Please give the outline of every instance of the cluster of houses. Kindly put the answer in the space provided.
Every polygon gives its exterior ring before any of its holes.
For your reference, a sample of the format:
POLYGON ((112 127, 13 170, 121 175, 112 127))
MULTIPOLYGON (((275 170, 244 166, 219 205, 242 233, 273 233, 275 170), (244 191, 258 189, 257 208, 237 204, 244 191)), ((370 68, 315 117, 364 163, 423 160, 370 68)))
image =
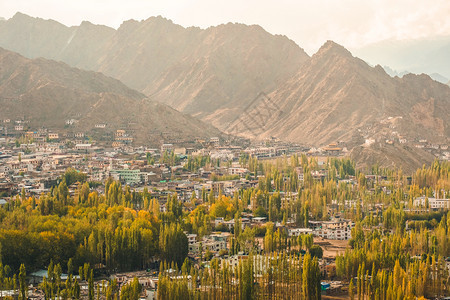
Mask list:
POLYGON ((440 159, 446 160, 450 160, 450 150, 447 144, 442 144, 432 143, 430 142, 425 139, 419 139, 414 143, 414 147, 425 150, 426 151, 431 153, 435 156, 440 159))
MULTIPOLYGON (((328 221, 309 221, 309 227, 305 228, 297 227, 291 222, 285 225, 278 223, 274 224, 278 228, 285 229, 289 237, 311 234, 324 239, 337 240, 349 240, 351 237, 351 230, 355 224, 350 220, 341 218, 337 216, 328 221)), ((196 234, 191 234, 187 233, 189 248, 189 255, 192 257, 197 257, 207 251, 217 255, 222 251, 225 251, 229 249, 231 234, 228 232, 217 232, 210 235, 203 236, 200 240, 196 234)), ((267 222, 267 217, 256 217, 246 216, 241 218, 239 223, 242 230, 248 227, 258 227, 265 226, 267 222)), ((229 230, 234 229, 235 221, 234 219, 226 221, 222 218, 217 218, 214 220, 215 228, 219 228, 219 225, 225 225, 229 230)))
POLYGON ((404 118, 401 116, 391 116, 379 121, 379 124, 373 124, 367 125, 362 128, 358 129, 359 134, 365 139, 365 146, 369 146, 373 144, 384 144, 388 147, 398 144, 418 148, 431 153, 433 155, 438 159, 446 160, 450 160, 450 151, 447 143, 444 138, 440 142, 434 141, 430 141, 423 137, 413 137, 405 135, 399 131, 399 123, 404 118))
POLYGON ((228 245, 230 234, 226 232, 222 232, 204 236, 199 241, 196 234, 186 234, 188 238, 189 255, 192 257, 196 257, 208 251, 214 254, 219 254, 222 250, 226 251, 228 249, 228 245))
MULTIPOLYGON (((0 138, 0 197, 6 201, 8 197, 24 190, 27 195, 37 195, 48 192, 56 183, 59 178, 70 166, 87 174, 88 180, 103 183, 109 176, 138 190, 146 187, 154 193, 152 197, 158 197, 162 201, 161 210, 165 211, 164 202, 168 194, 176 192, 181 201, 189 201, 194 191, 198 197, 204 190, 208 193, 212 190, 217 194, 219 190, 225 195, 232 195, 238 190, 257 186, 258 182, 257 178, 249 177, 250 171, 239 163, 239 157, 245 154, 263 158, 268 157, 275 157, 300 150, 308 150, 295 145, 278 144, 275 140, 263 145, 244 148, 236 145, 220 145, 220 138, 213 138, 209 141, 201 141, 196 148, 167 143, 162 143, 160 148, 123 146, 119 147, 107 147, 89 139, 79 132, 68 140, 63 140, 59 134, 45 130, 34 132, 26 132, 18 138, 11 138, 9 134, 0 138), (229 162, 220 166, 212 166, 191 171, 184 167, 188 156, 206 155, 229 162), (180 158, 177 164, 158 163, 161 155, 166 152, 173 153, 180 158), (229 180, 213 181, 212 174, 216 176, 228 176, 229 180), (147 163, 150 156, 157 162, 151 164, 147 163)), ((414 206, 435 209, 447 208, 449 204, 445 199, 419 198, 414 201, 414 206)), ((311 171, 312 180, 323 180, 328 176, 328 172, 324 166, 326 162, 326 156, 318 159, 318 169, 311 171)), ((320 149, 308 149, 312 153, 337 153, 345 150, 344 143, 334 143, 320 149)), ((283 207, 296 199, 297 193, 290 193, 281 197, 283 207)), ((355 187, 358 183, 355 177, 350 176, 346 179, 339 179, 339 183, 344 182, 355 187)), ((367 180, 382 183, 387 179, 381 176, 367 175, 367 180)), ((299 167, 295 169, 300 183, 304 180, 303 168, 299 167)), ((120 139, 130 137, 126 131, 118 130, 115 136, 120 139)), ((356 207, 356 200, 346 200, 345 206, 356 207)), ((338 210, 340 203, 331 203, 330 208, 338 210)), ((223 223, 230 228, 234 225, 232 220, 223 223)), ((68 187, 73 193, 77 187, 68 187)), ((326 233, 321 235, 330 236, 326 233)))

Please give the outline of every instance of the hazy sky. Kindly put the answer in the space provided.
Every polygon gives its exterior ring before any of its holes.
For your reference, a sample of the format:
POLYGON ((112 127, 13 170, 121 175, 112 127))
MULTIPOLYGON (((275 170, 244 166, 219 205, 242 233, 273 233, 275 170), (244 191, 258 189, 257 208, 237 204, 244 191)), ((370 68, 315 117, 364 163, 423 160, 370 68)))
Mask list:
POLYGON ((238 22, 248 24, 258 24, 271 33, 285 35, 292 39, 310 54, 316 51, 326 40, 331 39, 349 48, 353 48, 386 39, 405 39, 446 35, 450 35, 450 0, 289 0, 225 0, 219 1, 211 0, 98 0, 0 0, 0 17, 10 18, 18 11, 37 17, 56 20, 66 25, 78 25, 84 20, 117 28, 125 20, 132 19, 141 20, 153 16, 160 15, 184 26, 198 26, 203 28, 229 22, 238 22))

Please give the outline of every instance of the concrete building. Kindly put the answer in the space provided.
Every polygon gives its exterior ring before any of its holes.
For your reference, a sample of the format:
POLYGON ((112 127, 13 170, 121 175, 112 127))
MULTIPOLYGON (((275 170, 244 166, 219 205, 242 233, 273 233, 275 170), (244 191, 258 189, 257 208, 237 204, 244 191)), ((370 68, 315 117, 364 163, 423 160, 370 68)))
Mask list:
POLYGON ((289 227, 288 232, 289 237, 296 236, 304 235, 308 234, 312 234, 313 232, 314 231, 310 228, 290 228, 289 227))
POLYGON ((136 169, 116 169, 110 171, 110 176, 116 180, 119 180, 124 182, 128 184, 136 184, 141 182, 141 174, 140 170, 136 169))
POLYGON ((171 152, 175 149, 174 148, 173 144, 163 144, 161 147, 161 153, 163 153, 167 151, 167 152, 171 152))
POLYGON ((413 205, 416 207, 420 207, 434 209, 436 210, 441 209, 450 209, 450 199, 438 199, 430 197, 419 197, 414 200, 413 205), (428 200, 428 204, 427 206, 427 202, 428 200))
POLYGON ((351 230, 354 226, 354 223, 350 220, 343 219, 339 218, 336 218, 330 221, 309 221, 309 224, 313 231, 313 235, 319 236, 326 239, 343 240, 347 240, 351 238, 351 230))
MULTIPOLYGON (((228 234, 224 233, 220 233, 222 234, 212 234, 208 236, 203 237, 202 241, 201 242, 197 242, 189 243, 189 253, 192 255, 196 255, 200 254, 200 250, 205 251, 209 250, 209 251, 213 253, 217 253, 221 250, 226 250, 227 246, 228 234)), ((188 238, 189 240, 189 235, 188 238)))
POLYGON ((59 134, 57 133, 50 133, 49 132, 48 137, 50 140, 55 139, 59 139, 59 134))
POLYGON ((76 150, 86 150, 86 151, 91 149, 92 148, 92 144, 76 144, 75 147, 76 150))

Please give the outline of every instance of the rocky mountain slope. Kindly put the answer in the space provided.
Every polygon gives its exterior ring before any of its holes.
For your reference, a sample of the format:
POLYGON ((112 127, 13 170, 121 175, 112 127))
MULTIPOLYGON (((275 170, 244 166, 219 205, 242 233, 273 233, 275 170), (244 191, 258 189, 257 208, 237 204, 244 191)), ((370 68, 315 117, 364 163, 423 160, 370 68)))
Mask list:
POLYGON ((101 72, 120 80, 127 85, 179 110, 200 117, 221 128, 225 127, 242 108, 260 92, 270 92, 297 72, 301 63, 308 59, 308 55, 292 41, 285 37, 271 35, 257 25, 250 26, 231 23, 203 30, 195 27, 185 28, 161 17, 153 17, 141 22, 132 20, 124 22, 117 30, 84 22, 80 26, 68 27, 54 21, 30 17, 18 12, 14 17, 6 21, 0 22, 0 46, 31 58, 42 57, 65 62, 72 66, 101 72))
MULTIPOLYGON (((420 139, 426 139, 431 143, 445 143, 449 141, 450 133, 450 87, 432 80, 429 76, 408 74, 400 78, 392 78, 379 66, 371 67, 361 60, 352 56, 351 52, 329 40, 309 61, 304 64, 299 72, 283 85, 240 116, 230 127, 233 133, 242 132, 248 137, 263 138, 274 136, 285 140, 324 146, 331 142, 344 141, 350 150, 364 144, 366 140, 372 140, 376 143, 386 144, 386 140, 406 140, 410 142, 420 139), (267 118, 262 121, 262 115, 267 118)), ((376 151, 381 154, 385 147, 376 151)), ((416 152, 414 148, 408 152, 416 152)))
POLYGON ((72 68, 63 63, 40 58, 31 60, 20 55, 0 48, 0 119, 25 120, 31 128, 45 127, 55 130, 96 133, 95 125, 104 123, 108 125, 103 132, 112 135, 116 129, 126 129, 138 143, 148 143, 159 144, 166 136, 175 133, 184 138, 220 136, 220 131, 213 127, 181 113, 163 104, 151 100, 141 93, 127 87, 119 81, 99 73, 72 68), (75 125, 67 127, 66 121, 72 119, 77 120, 75 125))

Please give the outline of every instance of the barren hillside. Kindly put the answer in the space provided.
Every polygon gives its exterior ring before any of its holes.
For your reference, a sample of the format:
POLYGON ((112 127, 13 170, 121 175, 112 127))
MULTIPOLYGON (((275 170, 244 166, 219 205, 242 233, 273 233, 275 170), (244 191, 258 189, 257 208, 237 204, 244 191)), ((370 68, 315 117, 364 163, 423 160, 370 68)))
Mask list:
POLYGON ((66 64, 44 59, 37 59, 31 60, 9 51, 0 48, 0 119, 26 120, 31 128, 45 127, 56 130, 85 132, 95 134, 95 125, 105 123, 108 127, 103 131, 112 135, 116 129, 125 129, 132 134, 138 143, 149 143, 158 144, 167 137, 189 138, 200 137, 221 136, 220 131, 213 127, 181 113, 163 104, 151 100, 142 94, 127 87, 117 80, 92 71, 84 71, 70 67, 66 64), (73 126, 67 127, 65 122, 70 119, 78 121, 73 126))
MULTIPOLYGON (((274 136, 285 140, 306 143, 318 146, 343 140, 350 149, 363 144, 367 138, 384 144, 386 140, 406 140, 410 142, 425 139, 433 143, 447 143, 450 136, 449 118, 450 114, 450 87, 432 80, 428 75, 406 75, 402 78, 392 78, 379 66, 371 67, 361 60, 352 56, 344 47, 329 41, 307 62, 303 66, 300 71, 287 82, 265 98, 261 99, 258 105, 243 113, 230 127, 234 133, 238 132, 248 137, 263 138, 274 136), (267 109, 271 107, 265 121, 256 122, 267 109)), ((420 158, 429 163, 430 158, 425 155, 420 158)), ((376 156, 382 152, 375 151, 371 153, 376 156)), ((367 153, 368 150, 353 153, 367 153)))

